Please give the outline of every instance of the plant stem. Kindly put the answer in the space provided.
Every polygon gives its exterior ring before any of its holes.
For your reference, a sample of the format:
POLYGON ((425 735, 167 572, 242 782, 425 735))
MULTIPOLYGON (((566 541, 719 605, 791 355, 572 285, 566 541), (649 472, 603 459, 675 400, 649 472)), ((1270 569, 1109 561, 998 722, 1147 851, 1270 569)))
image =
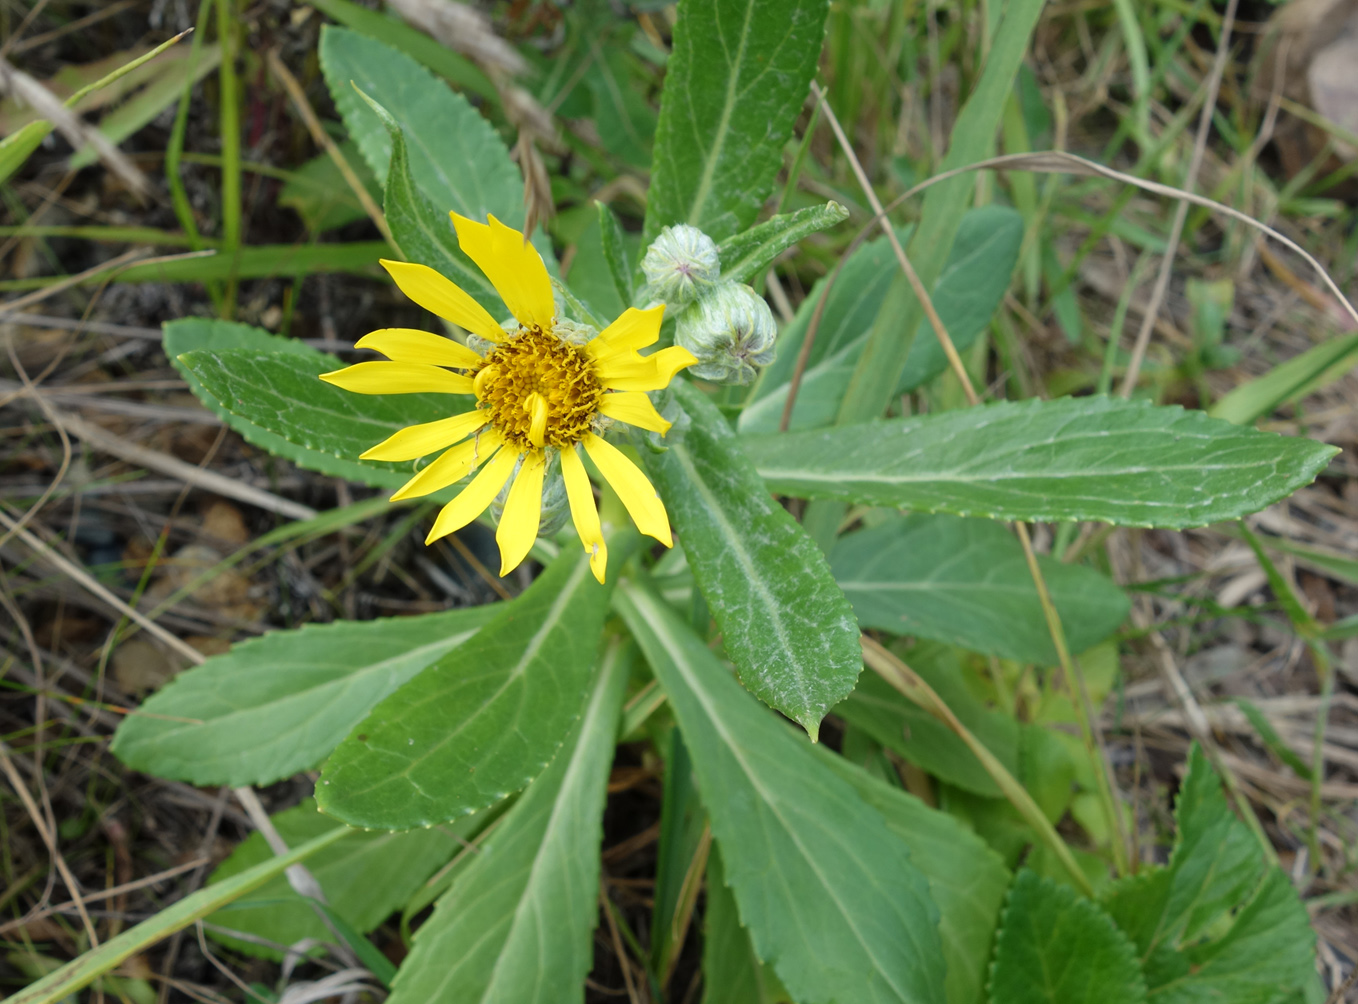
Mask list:
MULTIPOLYGON (((233 14, 234 0, 218 0, 216 10, 221 59, 219 70, 219 116, 222 159, 221 187, 223 252, 234 259, 240 248, 242 225, 241 147, 238 80, 236 69, 237 39, 233 14)), ((227 281, 219 311, 226 320, 234 316, 237 282, 234 276, 227 281)))

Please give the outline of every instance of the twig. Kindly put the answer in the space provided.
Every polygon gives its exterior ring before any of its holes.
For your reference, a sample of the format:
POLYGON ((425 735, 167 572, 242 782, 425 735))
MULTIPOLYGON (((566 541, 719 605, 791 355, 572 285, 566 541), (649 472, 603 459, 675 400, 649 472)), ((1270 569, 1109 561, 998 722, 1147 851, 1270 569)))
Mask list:
MULTIPOLYGON (((1118 394, 1128 399, 1135 387, 1159 310, 1164 298, 1188 211, 1188 203, 1182 201, 1178 204, 1153 291, 1134 344, 1127 369, 1118 394)), ((1216 54, 1207 86, 1207 95, 1200 113, 1197 133, 1183 189, 1191 193, 1203 160, 1219 89, 1230 49, 1230 41, 1238 0, 1228 0, 1216 54)))
POLYGON ((903 272, 922 307, 953 371, 961 384, 970 405, 980 403, 964 364, 930 298, 901 245, 889 220, 846 135, 819 85, 813 81, 811 86, 862 189, 879 219, 879 223, 890 243, 903 272))

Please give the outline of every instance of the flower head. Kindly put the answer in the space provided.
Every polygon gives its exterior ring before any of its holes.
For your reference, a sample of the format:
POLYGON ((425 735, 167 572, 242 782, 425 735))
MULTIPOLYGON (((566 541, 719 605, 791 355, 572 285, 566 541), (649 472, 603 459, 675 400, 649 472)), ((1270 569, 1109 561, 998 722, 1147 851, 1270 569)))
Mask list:
POLYGON ((629 309, 601 332, 557 317, 551 281, 541 257, 521 233, 490 217, 487 225, 453 214, 460 246, 495 286, 515 320, 502 325, 467 293, 430 267, 385 260, 381 262, 403 293, 423 307, 469 331, 483 352, 430 332, 395 327, 371 332, 355 344, 384 354, 390 361, 364 362, 322 375, 321 379, 352 392, 368 394, 413 393, 474 394, 476 409, 433 422, 407 427, 362 454, 363 459, 403 461, 440 453, 392 496, 392 501, 428 495, 477 472, 460 493, 439 512, 426 544, 462 528, 502 497, 498 537, 504 576, 528 555, 542 521, 544 478, 549 466, 559 469, 572 518, 599 582, 604 579, 608 556, 581 448, 616 492, 640 530, 669 546, 672 542, 666 510, 644 473, 600 434, 616 421, 664 434, 671 425, 658 414, 645 392, 664 388, 679 370, 697 361, 687 350, 673 346, 644 357, 637 351, 657 341, 664 308, 629 309))
POLYGON ((717 246, 704 232, 690 225, 681 224, 664 228, 643 257, 641 267, 653 296, 671 305, 684 306, 692 302, 720 278, 720 264, 717 246))
POLYGON ((757 368, 769 365, 775 357, 777 328, 767 302, 747 285, 726 281, 711 290, 686 309, 676 321, 675 343, 691 351, 698 362, 690 372, 701 379, 734 384, 749 384, 757 374, 757 368))

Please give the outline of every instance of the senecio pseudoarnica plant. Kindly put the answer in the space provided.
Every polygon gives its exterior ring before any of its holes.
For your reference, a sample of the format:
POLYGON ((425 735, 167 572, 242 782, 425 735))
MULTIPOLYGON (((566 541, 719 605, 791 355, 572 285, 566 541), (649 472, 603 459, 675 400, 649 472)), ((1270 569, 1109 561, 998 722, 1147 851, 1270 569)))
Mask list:
MULTIPOLYGON (((363 317, 357 347, 386 357, 351 364, 251 326, 190 318, 166 325, 165 350, 197 395, 247 441, 301 467, 372 489, 373 496, 316 518, 329 531, 393 506, 428 541, 494 525, 503 574, 534 559, 541 569, 499 586, 513 599, 387 619, 313 624, 252 639, 181 674, 120 726, 112 750, 138 770, 199 785, 258 786, 313 771, 316 799, 273 817, 290 855, 248 840, 173 917, 214 915, 208 934, 245 953, 338 937, 282 878, 292 863, 312 867, 357 956, 396 1003, 581 1001, 599 919, 601 822, 618 741, 665 765, 659 866, 641 927, 604 905, 651 989, 673 1001, 675 961, 697 913, 709 938, 703 973, 710 989, 781 986, 797 1004, 995 1004, 1073 999, 1041 976, 1065 973, 1084 1001, 1175 1002, 1302 1000, 1313 988, 1314 939, 1297 893, 1230 808, 1211 764, 1194 752, 1177 801, 1175 849, 1133 873, 1124 839, 1128 800, 1101 754, 1075 737, 1116 686, 1127 594, 1089 546, 1078 561, 1029 560, 1008 523, 1099 524, 1172 530, 1240 519, 1311 483, 1337 451, 1174 406, 1095 395, 953 407, 944 350, 887 242, 867 241, 836 267, 847 210, 793 193, 790 211, 763 218, 818 63, 828 0, 682 0, 669 56, 639 237, 603 206, 564 274, 545 236, 523 233, 522 176, 483 113, 408 56, 353 29, 324 28, 319 62, 345 129, 380 184, 393 249, 380 264, 403 293, 449 325, 436 333, 363 317), (753 288, 786 250, 813 236, 824 273, 781 328, 753 288), (929 804, 902 789, 887 754, 910 765, 929 804), (816 742, 831 711, 847 757, 816 742), (1040 716, 1015 712, 1018 683, 1040 716), (376 930, 398 968, 363 938, 376 930)), ((932 191, 904 248, 958 352, 973 355, 1016 270, 1028 223, 998 199, 978 207, 966 175, 932 191)), ((966 104, 947 149, 963 165, 988 155, 1041 3, 992 4, 994 27, 973 94, 1004 98, 966 104)), ((110 950, 36 984, 55 1002, 109 970, 110 950)), ((421 569, 441 560, 415 540, 421 569)))

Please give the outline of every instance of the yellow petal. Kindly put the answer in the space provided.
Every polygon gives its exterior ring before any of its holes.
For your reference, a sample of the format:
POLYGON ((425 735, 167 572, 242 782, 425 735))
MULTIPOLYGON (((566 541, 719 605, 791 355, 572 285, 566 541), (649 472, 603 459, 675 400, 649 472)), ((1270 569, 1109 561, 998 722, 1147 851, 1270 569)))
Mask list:
POLYGON ((536 539, 540 519, 542 490, 546 461, 545 454, 540 450, 528 453, 509 491, 496 535, 502 558, 500 577, 505 576, 520 564, 527 555, 536 539))
POLYGON ((498 342, 504 340, 504 331, 484 307, 468 294, 444 276, 428 266, 382 259, 380 263, 387 271, 404 294, 414 302, 435 314, 487 339, 498 342))
POLYGON ((634 426, 663 434, 671 427, 671 423, 661 417, 646 394, 638 392, 615 392, 604 394, 600 401, 599 410, 603 415, 634 426))
POLYGON ((456 368, 475 369, 481 365, 483 358, 470 348, 438 334, 409 328, 389 328, 374 331, 364 336, 356 343, 355 347, 370 349, 382 353, 395 362, 416 363, 456 368))
POLYGON ((484 425, 487 419, 484 412, 472 411, 441 420, 407 427, 361 454, 360 459, 388 461, 400 461, 411 460, 434 453, 461 440, 484 425))
POLYGON ((673 377, 679 370, 696 363, 697 359, 686 349, 675 345, 645 357, 637 355, 620 355, 601 360, 596 367, 598 377, 608 389, 627 391, 644 391, 657 390, 667 386, 673 377))
POLYGON ((523 405, 524 410, 530 414, 530 427, 528 433, 529 440, 540 449, 544 443, 549 410, 546 398, 535 390, 529 394, 523 405))
POLYGON ((540 255, 522 233, 504 225, 491 214, 488 224, 482 224, 450 212, 461 248, 480 268, 494 286, 515 318, 526 327, 536 327, 548 332, 552 328, 555 310, 550 276, 540 255))
POLYGON ((469 441, 453 446, 419 472, 389 499, 395 501, 424 496, 440 490, 462 479, 481 462, 492 455, 504 441, 501 434, 492 428, 469 441))
POLYGON ((489 506, 509 479, 518 458, 516 451, 510 448, 501 448, 464 490, 441 510, 426 540, 428 544, 467 525, 489 506))
POLYGON ((370 394, 430 393, 471 394, 473 385, 472 378, 453 373, 448 370, 425 364, 372 361, 359 363, 340 370, 319 375, 321 380, 355 393, 370 394))
POLYGON ((586 349, 597 359, 617 352, 634 351, 652 344, 658 339, 664 312, 664 304, 644 310, 629 308, 595 338, 586 344, 586 349))
POLYGON ((582 441, 587 453, 619 497, 639 529, 667 546, 672 546, 672 538, 665 508, 652 485, 639 468, 619 450, 595 434, 589 432, 582 441))
POLYGON ((573 446, 561 451, 561 466, 573 522, 586 552, 590 555, 591 570, 600 583, 604 583, 607 564, 607 550, 591 485, 583 464, 573 446))

